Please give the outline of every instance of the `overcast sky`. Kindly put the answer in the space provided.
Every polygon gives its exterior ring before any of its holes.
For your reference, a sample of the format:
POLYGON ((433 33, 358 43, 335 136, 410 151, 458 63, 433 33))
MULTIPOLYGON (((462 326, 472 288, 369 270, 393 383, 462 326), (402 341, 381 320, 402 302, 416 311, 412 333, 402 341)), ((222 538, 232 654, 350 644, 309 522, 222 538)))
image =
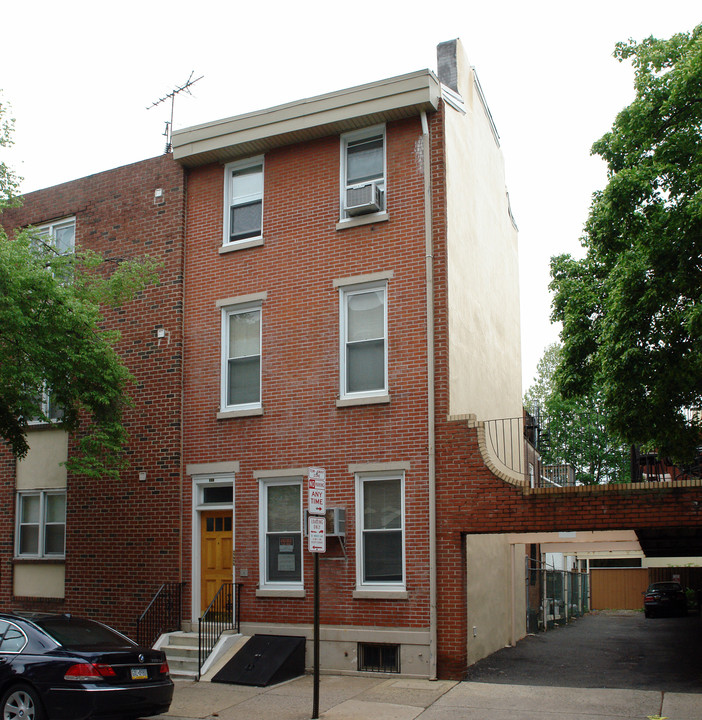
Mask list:
POLYGON ((528 387, 545 346, 557 339, 558 329, 550 324, 549 257, 564 252, 580 254, 579 239, 593 192, 607 181, 603 163, 589 154, 591 144, 609 129, 616 113, 633 99, 632 69, 611 58, 615 42, 689 31, 702 21, 700 0, 592 0, 588 2, 451 0, 352 3, 324 1, 269 2, 158 2, 126 0, 116 3, 32 0, 5 4, 2 11, 2 67, 0 77, 3 102, 10 104, 16 121, 15 146, 5 157, 24 179, 22 190, 28 192, 163 153, 165 139, 162 134, 171 109, 168 103, 146 111, 146 107, 186 81, 192 72, 204 78, 176 101, 174 126, 180 128, 425 68, 436 70, 435 48, 439 42, 459 37, 476 69, 501 138, 512 208, 520 233, 523 382, 528 387))

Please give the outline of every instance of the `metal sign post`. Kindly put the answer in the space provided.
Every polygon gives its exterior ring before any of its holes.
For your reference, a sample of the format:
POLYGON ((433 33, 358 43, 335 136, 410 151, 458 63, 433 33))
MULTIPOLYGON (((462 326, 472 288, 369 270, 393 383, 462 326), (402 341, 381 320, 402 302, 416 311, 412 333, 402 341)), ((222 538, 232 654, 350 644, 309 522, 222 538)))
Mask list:
POLYGON ((319 718, 320 647, 319 578, 319 555, 326 551, 326 540, 325 536, 326 528, 326 472, 324 468, 309 467, 308 472, 308 550, 314 554, 314 579, 313 660, 313 701, 312 720, 319 718))

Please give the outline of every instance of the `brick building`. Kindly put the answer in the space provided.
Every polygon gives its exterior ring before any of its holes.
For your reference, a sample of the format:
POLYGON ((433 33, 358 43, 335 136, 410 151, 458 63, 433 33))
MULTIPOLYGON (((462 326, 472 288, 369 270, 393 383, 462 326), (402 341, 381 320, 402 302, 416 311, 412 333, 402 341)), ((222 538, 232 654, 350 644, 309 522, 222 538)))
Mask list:
POLYGON ((127 450, 130 466, 117 481, 93 479, 68 474, 60 463, 68 457, 74 442, 59 424, 32 424, 28 434, 30 450, 25 459, 16 463, 4 447, 0 452, 0 500, 3 518, 0 551, 0 602, 4 608, 66 611, 100 618, 133 635, 135 623, 161 581, 178 582, 182 571, 180 532, 181 411, 184 218, 184 173, 170 158, 164 155, 25 195, 23 206, 0 214, 0 220, 6 229, 31 225, 53 237, 64 251, 76 246, 98 251, 111 261, 147 255, 161 262, 160 285, 149 287, 120 309, 104 313, 107 327, 118 330, 122 336, 117 348, 136 380, 132 395, 135 404, 124 416, 130 439, 127 450))
MULTIPOLYGON (((488 439, 488 421, 522 418, 516 228, 511 217, 498 136, 478 82, 457 40, 438 46, 438 74, 425 70, 175 132, 174 153, 28 194, 23 206, 0 216, 5 228, 34 224, 63 244, 90 247, 113 259, 147 254, 164 262, 160 282, 105 319, 123 334, 118 349, 137 380, 128 417, 130 467, 119 480, 96 483, 61 468, 74 442, 56 422, 31 427, 29 456, 19 463, 0 451, 0 602, 4 607, 67 611, 95 616, 134 636, 137 619, 162 583, 183 584, 182 625, 191 628, 220 586, 238 583, 242 632, 312 636, 312 558, 305 539, 306 482, 310 466, 326 468, 326 506, 336 511, 321 564, 322 668, 340 673, 377 669, 418 677, 462 677, 467 665, 526 634, 525 560, 550 533, 629 528, 663 546, 702 548, 699 480, 619 486, 541 488, 501 461, 488 439)), ((507 444, 507 453, 519 457, 524 449, 521 430, 507 444)))
MULTIPOLYGON (((473 414, 480 418, 521 417, 517 236, 510 212, 498 137, 477 80, 457 41, 439 45, 439 76, 426 70, 175 132, 174 157, 188 172, 185 278, 183 445, 186 535, 192 538, 189 615, 194 623, 222 582, 240 582, 242 632, 310 635, 313 612, 312 564, 305 537, 306 479, 310 465, 327 469, 327 506, 344 512, 345 535, 328 539, 328 551, 321 559, 322 664, 326 670, 353 671, 365 669, 364 655, 382 656, 385 669, 425 678, 466 665, 465 606, 465 549, 442 540, 442 507, 462 502, 450 479, 461 458, 450 448, 435 450, 450 416, 473 414)), ((489 541, 477 559, 510 574, 510 560, 489 541)), ((504 631, 498 627, 484 654, 504 644, 504 631)), ((523 636, 524 618, 518 617, 513 635, 523 636)), ((493 623, 509 626, 501 614, 493 623)))

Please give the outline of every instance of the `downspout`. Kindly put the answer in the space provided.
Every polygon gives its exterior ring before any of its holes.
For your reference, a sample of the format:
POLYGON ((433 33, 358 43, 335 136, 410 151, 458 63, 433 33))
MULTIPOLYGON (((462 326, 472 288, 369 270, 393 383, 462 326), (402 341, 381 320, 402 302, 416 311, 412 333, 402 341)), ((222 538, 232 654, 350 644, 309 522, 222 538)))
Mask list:
POLYGON ((428 459, 429 531, 429 590, 430 594, 429 607, 430 640, 429 677, 433 680, 437 680, 437 553, 436 530, 436 472, 435 449, 435 368, 434 311, 433 256, 432 221, 431 166, 429 127, 426 112, 422 110, 421 116, 423 148, 424 203, 425 223, 426 320, 427 324, 427 405, 428 409, 427 426, 428 459))
POLYGON ((179 444, 180 462, 179 485, 179 531, 178 535, 179 549, 178 582, 182 585, 184 581, 183 574, 184 570, 183 563, 184 541, 184 518, 183 497, 185 468, 184 459, 184 415, 185 393, 185 318, 186 306, 185 297, 186 287, 187 233, 187 184, 188 176, 185 170, 181 165, 183 191, 182 192, 182 211, 181 215, 182 227, 182 263, 181 274, 182 278, 181 291, 182 304, 181 309, 181 349, 180 372, 180 433, 179 444))

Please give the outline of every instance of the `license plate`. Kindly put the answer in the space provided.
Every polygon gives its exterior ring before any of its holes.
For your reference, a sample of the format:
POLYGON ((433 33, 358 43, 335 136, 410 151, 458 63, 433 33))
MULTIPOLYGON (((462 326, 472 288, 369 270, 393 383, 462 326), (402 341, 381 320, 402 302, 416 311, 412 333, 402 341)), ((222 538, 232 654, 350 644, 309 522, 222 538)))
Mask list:
POLYGON ((139 667, 135 668, 131 668, 131 679, 135 680, 139 680, 148 679, 148 673, 146 668, 139 667))

